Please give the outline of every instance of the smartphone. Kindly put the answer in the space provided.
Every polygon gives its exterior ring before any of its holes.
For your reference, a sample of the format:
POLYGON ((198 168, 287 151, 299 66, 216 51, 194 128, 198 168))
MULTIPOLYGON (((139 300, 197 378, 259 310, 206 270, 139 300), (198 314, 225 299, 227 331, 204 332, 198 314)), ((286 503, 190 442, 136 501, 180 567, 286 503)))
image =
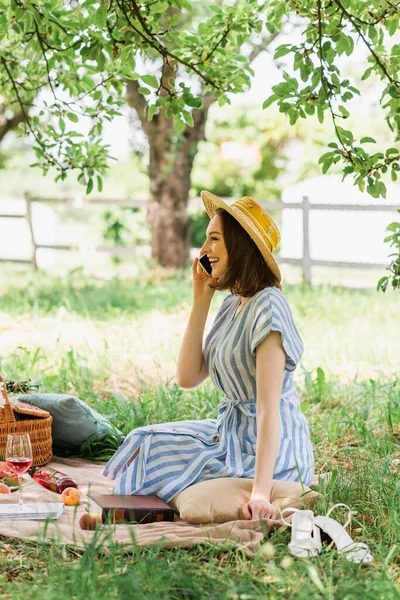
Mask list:
POLYGON ((210 262, 206 253, 199 258, 199 262, 205 272, 209 275, 213 274, 212 273, 211 263, 210 262))

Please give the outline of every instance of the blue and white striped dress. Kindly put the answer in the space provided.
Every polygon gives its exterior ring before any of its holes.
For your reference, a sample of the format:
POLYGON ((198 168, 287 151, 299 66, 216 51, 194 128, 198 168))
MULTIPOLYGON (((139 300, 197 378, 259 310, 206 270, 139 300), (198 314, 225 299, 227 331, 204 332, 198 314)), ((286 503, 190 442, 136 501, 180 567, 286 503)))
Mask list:
POLYGON ((103 474, 116 481, 112 492, 117 494, 156 495, 167 503, 179 492, 191 485, 203 480, 221 477, 233 477, 254 478, 256 439, 256 348, 272 330, 281 332, 283 347, 287 355, 280 408, 281 435, 273 479, 300 481, 310 485, 314 469, 313 452, 307 420, 301 411, 299 397, 293 382, 293 373, 302 355, 303 345, 284 294, 276 286, 259 290, 234 317, 241 299, 231 293, 224 299, 205 342, 204 353, 207 370, 214 384, 224 396, 219 406, 217 419, 182 421, 144 426, 133 430, 103 469, 103 474), (140 448, 138 455, 132 460, 132 456, 140 448))

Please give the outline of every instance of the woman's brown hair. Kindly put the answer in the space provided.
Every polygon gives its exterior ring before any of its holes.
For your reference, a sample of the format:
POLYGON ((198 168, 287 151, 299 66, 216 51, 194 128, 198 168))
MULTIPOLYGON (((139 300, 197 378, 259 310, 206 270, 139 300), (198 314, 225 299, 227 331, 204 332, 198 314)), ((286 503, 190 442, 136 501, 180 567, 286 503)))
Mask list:
POLYGON ((228 255, 228 267, 224 275, 219 278, 218 284, 209 286, 220 291, 229 289, 232 293, 246 297, 251 297, 259 291, 267 287, 277 286, 281 290, 281 286, 279 281, 269 268, 257 246, 246 231, 235 218, 222 208, 218 208, 215 213, 221 217, 223 235, 228 255))

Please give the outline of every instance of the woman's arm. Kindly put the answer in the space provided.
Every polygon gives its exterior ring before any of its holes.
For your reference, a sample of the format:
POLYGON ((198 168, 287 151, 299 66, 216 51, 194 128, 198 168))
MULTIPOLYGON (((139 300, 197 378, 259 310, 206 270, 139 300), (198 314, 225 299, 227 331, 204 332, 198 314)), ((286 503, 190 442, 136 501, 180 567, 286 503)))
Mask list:
POLYGON ((208 374, 203 355, 203 340, 204 330, 212 298, 216 290, 209 287, 209 283, 215 284, 218 280, 206 274, 200 266, 197 256, 192 263, 193 291, 193 304, 189 320, 182 342, 178 358, 176 375, 178 386, 185 388, 192 388, 197 386, 207 378, 208 374))
POLYGON ((256 350, 256 379, 257 395, 256 410, 257 428, 256 457, 254 483, 250 501, 242 508, 245 518, 258 518, 258 513, 263 517, 275 517, 274 507, 270 506, 270 497, 274 467, 278 452, 280 436, 280 417, 279 413, 286 356, 282 346, 281 335, 278 331, 272 331, 259 345, 256 350))
POLYGON ((207 378, 208 374, 204 361, 202 343, 205 325, 211 301, 211 299, 202 299, 194 300, 189 320, 182 342, 178 358, 176 378, 179 386, 187 389, 195 387, 207 378))

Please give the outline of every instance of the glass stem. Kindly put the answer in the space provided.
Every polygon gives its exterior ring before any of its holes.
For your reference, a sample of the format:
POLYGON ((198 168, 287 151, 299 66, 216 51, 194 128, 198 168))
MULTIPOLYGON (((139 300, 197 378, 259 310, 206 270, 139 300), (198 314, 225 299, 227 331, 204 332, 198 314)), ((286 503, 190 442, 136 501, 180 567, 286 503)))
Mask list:
POLYGON ((21 508, 23 507, 22 492, 22 477, 19 473, 18 475, 19 493, 19 494, 18 506, 21 508))

